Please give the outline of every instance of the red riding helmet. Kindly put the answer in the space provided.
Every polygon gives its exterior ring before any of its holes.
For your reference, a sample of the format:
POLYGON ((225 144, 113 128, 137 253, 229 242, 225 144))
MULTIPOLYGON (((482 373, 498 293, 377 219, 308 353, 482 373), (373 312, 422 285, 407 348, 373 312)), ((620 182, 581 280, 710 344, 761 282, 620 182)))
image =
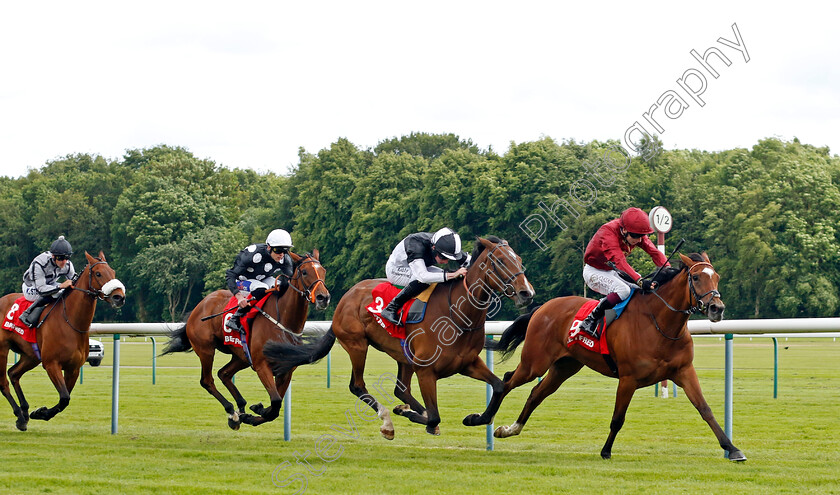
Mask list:
POLYGON ((648 215, 642 210, 636 207, 632 207, 627 209, 621 214, 620 219, 621 226, 629 233, 646 234, 650 234, 654 232, 653 228, 651 227, 648 215))

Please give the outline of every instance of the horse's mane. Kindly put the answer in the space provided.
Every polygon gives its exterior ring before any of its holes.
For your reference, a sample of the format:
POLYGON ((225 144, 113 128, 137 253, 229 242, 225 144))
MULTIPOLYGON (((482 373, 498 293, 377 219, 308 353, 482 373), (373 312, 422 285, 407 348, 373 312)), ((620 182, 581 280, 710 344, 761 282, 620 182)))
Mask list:
MULTIPOLYGON (((663 285, 673 279, 678 274, 688 267, 680 261, 679 267, 665 267, 654 277, 653 281, 660 285, 663 285)), ((694 261, 701 262, 706 262, 705 258, 700 253, 691 253, 685 256, 694 261)), ((655 274, 658 269, 657 268, 651 275, 655 274)))
MULTIPOLYGON (((475 247, 471 255, 471 265, 486 248, 481 242, 476 242, 475 247)), ((487 235, 485 239, 497 244, 504 241, 504 240, 496 236, 492 235, 487 235)))

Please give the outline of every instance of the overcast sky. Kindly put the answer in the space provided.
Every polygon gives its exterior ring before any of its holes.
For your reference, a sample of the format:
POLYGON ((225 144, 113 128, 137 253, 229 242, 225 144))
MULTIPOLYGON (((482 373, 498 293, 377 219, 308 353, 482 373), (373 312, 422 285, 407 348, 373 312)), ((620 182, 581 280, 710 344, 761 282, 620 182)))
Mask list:
MULTIPOLYGON (((734 2, 436 2, 268 2, 167 2, 6 2, 0 11, 0 175, 16 177, 70 153, 89 153, 120 159, 126 150, 163 144, 186 147, 196 155, 226 166, 285 173, 298 162, 298 147, 314 153, 343 137, 363 148, 409 132, 452 133, 503 154, 511 143, 548 137, 581 141, 619 139, 636 120, 653 130, 643 115, 670 90, 684 100, 686 108, 672 94, 670 119, 661 107, 650 114, 664 131, 659 135, 666 148, 717 150, 753 146, 759 139, 775 136, 840 150, 840 31, 830 2, 762 2, 749 6, 734 2), (707 80, 701 106, 676 81, 693 68, 707 80), (689 52, 703 53, 715 46, 732 64, 727 66, 712 54, 710 63, 720 76, 714 79, 689 52), (718 41, 719 37, 736 43, 735 23, 748 55, 718 41)), ((684 81, 696 90, 702 83, 696 74, 684 81)))

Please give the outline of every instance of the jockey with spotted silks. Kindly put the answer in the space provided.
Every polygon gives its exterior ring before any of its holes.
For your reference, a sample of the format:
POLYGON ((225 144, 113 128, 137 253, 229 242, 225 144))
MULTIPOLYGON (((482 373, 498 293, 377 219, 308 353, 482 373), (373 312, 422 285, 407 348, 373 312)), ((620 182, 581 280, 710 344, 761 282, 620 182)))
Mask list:
POLYGON ((259 300, 265 295, 267 290, 276 285, 281 297, 289 287, 289 281, 293 274, 293 262, 288 253, 293 246, 290 234, 282 229, 275 229, 269 233, 265 243, 252 244, 241 250, 235 259, 233 267, 226 271, 226 286, 237 299, 239 308, 228 321, 226 326, 232 330, 242 333, 241 317, 249 311, 251 303, 248 296, 253 296, 254 303, 259 300))
POLYGON ((62 235, 51 244, 49 251, 44 252, 35 257, 23 276, 22 292, 28 301, 35 301, 24 312, 20 317, 21 322, 33 328, 38 322, 46 305, 58 299, 65 289, 72 286, 72 281, 76 274, 75 270, 70 258, 73 253, 71 245, 62 235), (66 279, 59 284, 57 282, 62 276, 66 279))
POLYGON ((451 228, 443 228, 433 233, 421 232, 408 235, 394 248, 386 264, 386 274, 388 281, 394 285, 403 287, 400 293, 381 311, 381 317, 396 325, 400 325, 397 313, 407 301, 423 292, 431 283, 442 282, 466 275, 466 267, 470 264, 471 255, 461 252, 461 238, 451 228), (448 271, 434 265, 448 263, 451 259, 461 266, 454 272, 448 271))
POLYGON ((655 284, 649 280, 642 280, 641 275, 634 270, 627 261, 626 255, 638 246, 650 255, 656 266, 669 265, 665 256, 656 247, 647 236, 653 232, 648 216, 642 209, 632 207, 625 210, 620 217, 601 226, 587 245, 584 255, 583 277, 586 285, 595 291, 606 296, 580 324, 579 329, 596 339, 600 338, 597 329, 598 323, 604 316, 605 311, 614 307, 631 295, 630 285, 609 266, 608 262, 614 263, 616 267, 630 275, 644 291, 654 288, 655 284))

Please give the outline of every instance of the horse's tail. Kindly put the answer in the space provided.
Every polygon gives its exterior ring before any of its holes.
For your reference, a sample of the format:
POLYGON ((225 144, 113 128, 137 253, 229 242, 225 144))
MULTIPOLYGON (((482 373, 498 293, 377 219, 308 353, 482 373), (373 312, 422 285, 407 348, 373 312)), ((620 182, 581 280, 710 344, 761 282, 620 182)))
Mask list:
POLYGON ((192 345, 189 340, 186 333, 186 324, 184 323, 169 332, 170 339, 160 356, 176 352, 187 352, 192 350, 192 345))
POLYGON ((501 338, 497 341, 488 338, 485 341, 485 348, 492 351, 500 352, 502 356, 500 362, 504 361, 510 357, 518 346, 525 340, 527 328, 530 320, 534 313, 539 307, 538 305, 528 313, 517 317, 511 325, 503 331, 501 338))
POLYGON ((336 337, 331 327, 322 337, 303 337, 303 343, 299 345, 286 342, 269 341, 263 348, 263 355, 270 366, 275 376, 284 375, 297 366, 316 363, 327 355, 335 343, 336 337))

